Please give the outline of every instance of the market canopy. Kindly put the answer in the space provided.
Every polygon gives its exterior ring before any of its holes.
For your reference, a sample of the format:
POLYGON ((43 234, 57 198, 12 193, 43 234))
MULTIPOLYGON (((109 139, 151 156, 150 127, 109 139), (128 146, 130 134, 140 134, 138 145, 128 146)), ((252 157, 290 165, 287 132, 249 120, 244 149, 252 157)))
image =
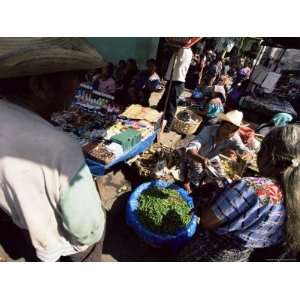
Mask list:
POLYGON ((278 48, 293 49, 300 49, 300 38, 298 37, 264 37, 263 40, 263 45, 266 46, 278 48))

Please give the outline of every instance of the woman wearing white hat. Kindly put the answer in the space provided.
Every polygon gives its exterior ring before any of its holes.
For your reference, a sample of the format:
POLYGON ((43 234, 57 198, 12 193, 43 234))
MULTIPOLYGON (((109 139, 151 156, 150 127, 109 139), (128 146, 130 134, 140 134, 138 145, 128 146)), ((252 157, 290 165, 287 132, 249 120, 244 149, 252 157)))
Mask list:
POLYGON ((218 118, 221 123, 217 125, 204 127, 197 137, 191 141, 187 148, 188 172, 187 181, 184 186, 191 192, 191 187, 190 183, 195 187, 199 186, 204 176, 204 168, 211 164, 216 170, 221 177, 224 176, 224 172, 220 162, 219 155, 222 151, 231 149, 237 151, 242 155, 249 153, 249 149, 244 145, 238 133, 239 129, 242 124, 243 114, 239 111, 235 110, 225 114, 221 113, 218 118))
POLYGON ((100 261, 104 235, 105 215, 92 177, 86 164, 80 147, 66 135, 55 129, 49 122, 52 113, 66 108, 70 103, 83 75, 90 70, 104 66, 102 58, 97 51, 82 38, 0 38, 0 134, 1 138, 0 155, 0 207, 25 234, 34 248, 37 259, 43 261, 56 261, 65 256, 72 261, 100 261))

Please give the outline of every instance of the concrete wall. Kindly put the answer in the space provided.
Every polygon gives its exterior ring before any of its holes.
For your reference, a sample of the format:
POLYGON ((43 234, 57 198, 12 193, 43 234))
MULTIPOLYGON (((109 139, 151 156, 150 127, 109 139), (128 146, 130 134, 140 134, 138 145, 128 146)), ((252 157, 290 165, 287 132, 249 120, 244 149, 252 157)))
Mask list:
POLYGON ((107 62, 112 62, 115 64, 121 59, 127 60, 129 58, 135 58, 140 68, 144 68, 145 61, 150 58, 156 58, 156 55, 159 41, 159 37, 89 37, 88 39, 98 50, 102 54, 104 58, 107 62))

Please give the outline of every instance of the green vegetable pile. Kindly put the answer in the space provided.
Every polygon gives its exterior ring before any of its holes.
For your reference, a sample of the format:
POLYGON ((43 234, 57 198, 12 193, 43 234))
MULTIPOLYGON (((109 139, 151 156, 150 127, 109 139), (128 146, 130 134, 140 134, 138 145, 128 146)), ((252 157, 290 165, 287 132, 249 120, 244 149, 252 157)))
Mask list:
POLYGON ((138 214, 139 219, 141 223, 151 231, 155 233, 162 234, 174 234, 178 230, 183 228, 187 226, 191 219, 190 211, 191 209, 176 190, 172 189, 164 188, 158 188, 154 187, 149 189, 142 193, 139 199, 138 214))

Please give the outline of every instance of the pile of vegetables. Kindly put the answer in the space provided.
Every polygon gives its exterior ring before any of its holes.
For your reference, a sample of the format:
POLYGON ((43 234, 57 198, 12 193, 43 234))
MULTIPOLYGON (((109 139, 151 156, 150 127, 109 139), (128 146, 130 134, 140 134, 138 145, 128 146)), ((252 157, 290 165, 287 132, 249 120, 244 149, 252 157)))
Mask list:
POLYGON ((155 233, 162 234, 174 234, 180 229, 184 228, 188 225, 191 220, 190 208, 177 191, 173 189, 152 187, 148 189, 142 193, 139 199, 138 213, 139 221, 147 228, 151 231, 155 233))
POLYGON ((223 167, 225 173, 228 178, 233 179, 234 179, 239 172, 238 168, 237 167, 237 163, 235 162, 224 159, 221 159, 221 163, 223 167))

